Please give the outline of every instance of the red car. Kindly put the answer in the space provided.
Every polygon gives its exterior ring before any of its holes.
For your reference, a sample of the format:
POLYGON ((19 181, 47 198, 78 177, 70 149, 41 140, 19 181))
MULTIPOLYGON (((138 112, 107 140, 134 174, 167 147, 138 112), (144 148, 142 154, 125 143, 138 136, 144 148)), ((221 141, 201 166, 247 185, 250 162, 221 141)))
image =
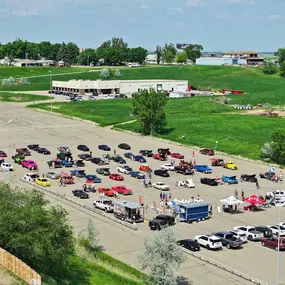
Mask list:
MULTIPOLYGON (((265 246, 273 248, 277 251, 278 249, 278 238, 274 236, 273 236, 269 238, 264 238, 261 243, 262 243, 263 246, 265 246)), ((280 250, 285 250, 285 238, 280 238, 280 242, 279 247, 280 250)))
POLYGON ((171 157, 179 159, 184 159, 184 155, 183 155, 179 153, 171 153, 171 155, 170 153, 171 157))
POLYGON ((213 149, 205 148, 206 149, 202 149, 199 151, 201 154, 210 155, 214 155, 215 154, 213 149))
POLYGON ((166 160, 166 156, 163 154, 153 154, 152 157, 157 160, 164 161, 166 160))
POLYGON ((109 175, 109 178, 113 180, 119 181, 123 181, 124 179, 124 177, 119 174, 113 173, 109 175))
POLYGON ((125 195, 129 195, 133 194, 133 191, 132 190, 127 188, 128 187, 122 186, 114 186, 116 187, 112 187, 112 190, 120 194, 125 195))
POLYGON ((109 188, 98 188, 98 192, 100 193, 104 193, 104 195, 110 197, 114 197, 115 195, 115 191, 109 188))
POLYGON ((4 151, 0 151, 0 157, 5 158, 7 157, 7 155, 4 151))

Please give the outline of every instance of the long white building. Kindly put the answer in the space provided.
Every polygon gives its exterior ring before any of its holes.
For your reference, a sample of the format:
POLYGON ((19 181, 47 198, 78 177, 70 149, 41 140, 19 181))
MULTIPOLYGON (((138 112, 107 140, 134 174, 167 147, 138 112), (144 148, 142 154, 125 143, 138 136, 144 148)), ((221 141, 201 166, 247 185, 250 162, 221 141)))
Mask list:
POLYGON ((94 81, 88 80, 71 80, 69 81, 52 81, 53 90, 64 91, 77 92, 82 95, 88 92, 91 92, 96 95, 105 94, 132 94, 147 89, 153 89, 159 92, 163 91, 168 92, 172 91, 175 92, 186 92, 188 88, 188 80, 105 80, 107 81, 99 80, 94 81))

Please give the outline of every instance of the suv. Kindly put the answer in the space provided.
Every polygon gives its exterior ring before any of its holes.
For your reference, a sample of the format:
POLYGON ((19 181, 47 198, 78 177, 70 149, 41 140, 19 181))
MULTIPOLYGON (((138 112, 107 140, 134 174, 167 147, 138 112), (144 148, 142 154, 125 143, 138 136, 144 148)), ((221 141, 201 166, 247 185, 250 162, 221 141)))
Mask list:
MULTIPOLYGON (((271 237, 269 238, 264 238, 261 243, 264 246, 270 247, 276 249, 274 250, 278 251, 278 237, 271 237)), ((279 245, 279 250, 285 250, 285 240, 284 238, 280 238, 279 245)))
POLYGON ((38 178, 40 177, 38 173, 27 173, 24 175, 24 179, 27 181, 33 182, 38 178))
POLYGON ((167 170, 159 169, 158 170, 154 170, 154 174, 158 176, 165 177, 170 177, 170 176, 167 170))
POLYGON ((167 221, 168 225, 171 226, 175 225, 175 218, 172 216, 164 214, 159 214, 161 215, 157 215, 155 219, 163 220, 167 221))
POLYGON ((230 232, 217 232, 212 234, 220 238, 224 247, 225 245, 228 249, 233 248, 238 248, 242 246, 243 243, 244 242, 235 236, 230 232))
POLYGON ((159 230, 159 231, 164 228, 168 227, 168 222, 166 220, 154 219, 150 221, 149 222, 149 228, 152 230, 159 230))
POLYGON ((243 243, 247 243, 247 237, 245 233, 239 230, 230 230, 229 232, 235 236, 236 237, 243 241, 243 243))
POLYGON ((263 239, 263 233, 260 232, 255 229, 255 227, 249 226, 239 226, 232 229, 237 230, 239 230, 244 233, 245 233, 248 239, 248 240, 253 241, 259 241, 263 239))
POLYGON ((198 235, 200 236, 195 236, 195 240, 197 241, 199 245, 207 248, 208 250, 213 249, 222 249, 223 247, 223 245, 221 239, 219 237, 212 235, 198 235))

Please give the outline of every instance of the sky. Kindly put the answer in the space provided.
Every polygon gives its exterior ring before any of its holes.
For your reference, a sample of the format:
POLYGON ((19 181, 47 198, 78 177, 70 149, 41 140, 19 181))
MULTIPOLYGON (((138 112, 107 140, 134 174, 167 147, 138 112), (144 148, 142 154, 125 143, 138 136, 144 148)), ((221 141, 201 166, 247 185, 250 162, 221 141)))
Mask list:
POLYGON ((275 51, 280 47, 285 47, 284 31, 285 27, 285 0, 0 0, 0 42, 6 43, 17 38, 38 42, 46 40, 53 42, 74 42, 81 48, 96 48, 104 41, 116 37, 122 37, 132 47, 142 46, 150 50, 154 50, 157 44, 162 45, 166 43, 187 43, 200 44, 204 47, 204 51, 229 51, 234 50, 275 51))

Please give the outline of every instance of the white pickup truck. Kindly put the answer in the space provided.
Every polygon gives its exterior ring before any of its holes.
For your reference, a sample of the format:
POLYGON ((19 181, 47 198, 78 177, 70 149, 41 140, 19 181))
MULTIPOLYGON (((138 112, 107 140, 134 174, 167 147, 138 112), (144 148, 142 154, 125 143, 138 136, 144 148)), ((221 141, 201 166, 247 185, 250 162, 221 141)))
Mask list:
POLYGON ((105 211, 106 212, 113 212, 114 210, 114 205, 112 201, 112 200, 104 198, 105 199, 101 199, 94 201, 93 206, 94 204, 94 207, 105 211))

